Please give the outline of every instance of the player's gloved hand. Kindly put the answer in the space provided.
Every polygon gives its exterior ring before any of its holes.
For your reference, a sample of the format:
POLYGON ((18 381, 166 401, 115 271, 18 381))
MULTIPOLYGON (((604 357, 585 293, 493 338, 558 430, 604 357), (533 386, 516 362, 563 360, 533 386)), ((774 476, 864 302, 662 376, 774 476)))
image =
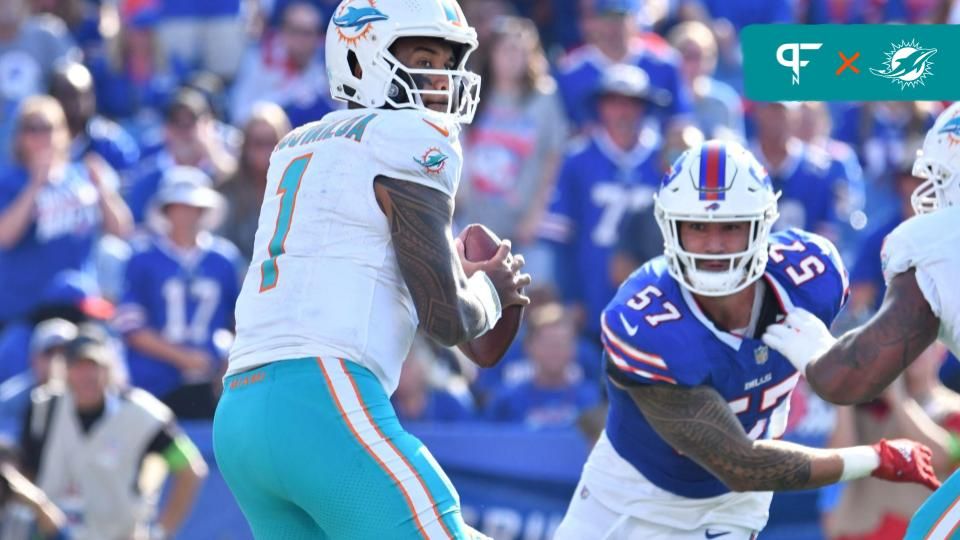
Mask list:
POLYGON ((928 447, 917 442, 905 439, 890 440, 882 439, 871 447, 877 452, 880 458, 880 465, 872 472, 871 476, 894 482, 908 482, 921 484, 932 490, 939 488, 941 483, 935 475, 931 461, 931 452, 928 447))
POLYGON ((770 347, 781 353, 803 374, 807 365, 813 360, 820 357, 830 349, 836 341, 824 323, 808 311, 798 308, 790 312, 782 322, 768 326, 767 330, 762 337, 762 341, 770 347))

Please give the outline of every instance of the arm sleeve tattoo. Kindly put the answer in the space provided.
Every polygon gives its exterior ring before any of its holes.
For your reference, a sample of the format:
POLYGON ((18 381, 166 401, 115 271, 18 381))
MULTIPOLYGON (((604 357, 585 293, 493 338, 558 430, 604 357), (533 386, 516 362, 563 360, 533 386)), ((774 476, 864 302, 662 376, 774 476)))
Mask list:
POLYGON ((912 269, 893 278, 890 282, 881 308, 866 324, 843 335, 831 349, 806 369, 808 381, 817 393, 833 403, 851 404, 870 400, 885 388, 937 338, 939 322, 916 283, 915 271, 912 269))
POLYGON ((714 389, 703 386, 690 388, 667 385, 634 386, 627 390, 646 419, 663 439, 678 451, 689 457, 708 470, 734 491, 774 491, 804 489, 836 482, 842 471, 842 460, 830 453, 779 441, 754 441, 750 439, 724 399, 714 389), (824 459, 833 463, 818 467, 815 462, 824 459))
POLYGON ((449 196, 437 190, 410 182, 379 176, 374 183, 378 202, 387 218, 399 267, 416 306, 422 329, 440 344, 451 346, 470 339, 480 332, 483 324, 483 309, 478 300, 466 293, 467 280, 453 247, 451 228, 453 201, 449 196))

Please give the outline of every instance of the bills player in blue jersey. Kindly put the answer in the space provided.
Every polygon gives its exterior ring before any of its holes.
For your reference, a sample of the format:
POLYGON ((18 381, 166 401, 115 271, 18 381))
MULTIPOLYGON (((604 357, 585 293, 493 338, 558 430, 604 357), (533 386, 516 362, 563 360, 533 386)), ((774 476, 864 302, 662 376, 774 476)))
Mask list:
POLYGON ((602 125, 579 145, 569 151, 561 166, 552 203, 542 226, 541 235, 555 246, 556 280, 564 301, 576 307, 583 319, 585 333, 592 337, 599 336, 599 314, 615 290, 607 265, 616 243, 620 223, 628 211, 637 211, 649 207, 662 171, 659 164, 660 139, 654 130, 642 128, 648 108, 651 89, 649 78, 641 68, 625 65, 609 67, 605 73, 596 96, 602 125))
MULTIPOLYGON (((827 327, 804 309, 796 309, 781 323, 770 326, 763 337, 765 343, 783 353, 807 378, 811 387, 823 398, 834 403, 847 404, 869 401, 890 384, 925 350, 938 338, 955 354, 960 354, 960 289, 956 285, 957 268, 960 264, 960 152, 960 103, 954 103, 941 114, 927 134, 913 167, 913 175, 924 180, 911 195, 911 203, 917 215, 901 223, 885 239, 881 254, 882 268, 887 288, 880 309, 868 322, 837 339, 832 337, 827 327)), ((906 535, 908 539, 932 539, 957 538, 960 525, 960 474, 955 473, 915 514, 906 535)), ((960 439, 952 437, 951 447, 960 448, 960 439)))
POLYGON ((712 141, 683 153, 663 180, 655 202, 656 218, 664 236, 664 255, 646 263, 626 280, 602 314, 602 337, 605 349, 610 405, 606 428, 590 456, 567 513, 557 532, 557 539, 621 538, 750 540, 765 526, 773 491, 810 488, 870 475, 889 480, 921 483, 934 489, 938 483, 931 469, 929 449, 909 440, 881 441, 875 445, 824 451, 775 440, 784 432, 790 394, 800 375, 788 360, 759 341, 764 329, 785 312, 801 306, 830 323, 846 299, 847 275, 833 245, 822 237, 796 229, 770 234, 777 215, 777 198, 767 174, 751 154, 737 144, 712 141))
POLYGON ((224 239, 210 234, 222 205, 220 195, 211 188, 209 176, 194 167, 178 166, 166 171, 151 205, 149 221, 160 233, 137 239, 133 242, 134 252, 127 266, 124 291, 114 323, 123 334, 128 349, 127 357, 132 383, 154 394, 174 410, 179 418, 212 417, 215 407, 213 381, 222 376, 225 352, 233 326, 235 299, 239 293, 240 255, 236 247, 224 239), (216 341, 226 336, 226 343, 216 341))

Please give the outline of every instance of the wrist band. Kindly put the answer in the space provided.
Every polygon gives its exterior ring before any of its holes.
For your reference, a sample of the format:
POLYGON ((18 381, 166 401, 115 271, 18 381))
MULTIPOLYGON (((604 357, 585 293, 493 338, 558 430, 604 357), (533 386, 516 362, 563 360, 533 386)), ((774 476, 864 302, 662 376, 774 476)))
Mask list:
POLYGON ((877 452, 872 448, 868 446, 856 446, 858 447, 842 448, 837 450, 837 452, 843 460, 843 470, 839 481, 846 481, 865 477, 870 475, 880 464, 880 458, 877 452))
POLYGON ((485 333, 494 327, 501 317, 502 313, 502 308, 497 290, 491 279, 487 276, 485 272, 478 270, 468 280, 468 287, 477 297, 481 304, 484 314, 484 322, 483 329, 477 337, 485 333))

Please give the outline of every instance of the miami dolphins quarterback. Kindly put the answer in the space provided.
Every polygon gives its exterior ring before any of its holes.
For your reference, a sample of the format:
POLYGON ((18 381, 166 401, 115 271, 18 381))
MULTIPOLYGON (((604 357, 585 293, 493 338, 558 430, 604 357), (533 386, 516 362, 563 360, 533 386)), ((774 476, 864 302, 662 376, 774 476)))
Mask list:
POLYGON ((471 122, 477 103, 480 78, 463 67, 478 41, 455 0, 345 0, 336 8, 327 31, 326 60, 332 95, 350 106, 291 132, 273 150, 252 261, 236 306, 237 334, 214 424, 214 444, 218 465, 258 539, 335 539, 472 538, 478 534, 463 523, 456 491, 423 444, 402 429, 389 400, 417 328, 447 347, 476 338, 496 324, 504 307, 529 303, 519 290, 531 282, 522 272, 523 256, 511 254, 508 240, 488 262, 465 262, 461 242, 451 236, 453 203, 461 172, 460 123, 471 122))

